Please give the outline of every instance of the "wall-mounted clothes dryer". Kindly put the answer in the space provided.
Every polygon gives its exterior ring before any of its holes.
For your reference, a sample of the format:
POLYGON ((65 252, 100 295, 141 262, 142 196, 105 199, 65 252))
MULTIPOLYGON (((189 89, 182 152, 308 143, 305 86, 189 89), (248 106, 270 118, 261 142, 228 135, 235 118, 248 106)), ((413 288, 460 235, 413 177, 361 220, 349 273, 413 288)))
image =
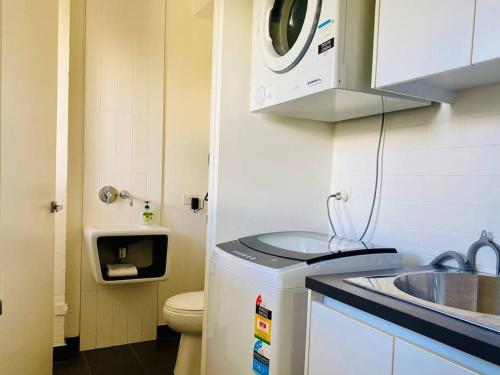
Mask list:
POLYGON ((379 91, 371 88, 372 58, 375 9, 375 0, 254 0, 253 15, 252 76, 251 111, 271 113, 291 117, 333 122, 337 121, 429 105, 429 101, 406 96, 379 91))

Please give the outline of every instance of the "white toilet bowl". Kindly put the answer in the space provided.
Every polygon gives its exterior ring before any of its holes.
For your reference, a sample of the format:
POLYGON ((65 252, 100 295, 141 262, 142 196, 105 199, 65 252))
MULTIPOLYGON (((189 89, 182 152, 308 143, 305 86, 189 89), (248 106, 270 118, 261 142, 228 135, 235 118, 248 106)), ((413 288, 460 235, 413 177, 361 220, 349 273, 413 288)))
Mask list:
POLYGON ((180 294, 170 298, 165 303, 163 309, 164 318, 168 326, 181 334, 181 338, 174 372, 177 375, 199 375, 201 371, 201 340, 204 305, 204 291, 180 294))

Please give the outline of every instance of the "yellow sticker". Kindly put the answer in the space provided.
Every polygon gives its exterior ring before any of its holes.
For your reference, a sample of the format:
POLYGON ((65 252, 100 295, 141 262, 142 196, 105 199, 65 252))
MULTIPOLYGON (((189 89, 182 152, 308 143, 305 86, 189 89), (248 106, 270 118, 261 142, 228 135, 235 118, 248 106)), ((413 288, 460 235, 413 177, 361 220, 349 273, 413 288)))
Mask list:
POLYGON ((266 308, 261 305, 262 301, 262 297, 260 295, 257 299, 255 315, 254 330, 254 334, 255 338, 259 339, 269 345, 271 344, 272 328, 272 311, 266 308))

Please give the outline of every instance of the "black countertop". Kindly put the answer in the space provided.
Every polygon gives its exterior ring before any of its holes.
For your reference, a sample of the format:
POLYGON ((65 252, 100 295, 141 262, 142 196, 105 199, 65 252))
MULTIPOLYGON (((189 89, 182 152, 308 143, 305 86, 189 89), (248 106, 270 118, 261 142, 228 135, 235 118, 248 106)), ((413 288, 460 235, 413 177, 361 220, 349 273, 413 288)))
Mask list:
POLYGON ((366 312, 462 351, 500 366, 500 334, 492 331, 422 307, 346 283, 342 280, 347 278, 421 271, 430 267, 409 267, 401 269, 382 271, 306 277, 306 288, 366 312))

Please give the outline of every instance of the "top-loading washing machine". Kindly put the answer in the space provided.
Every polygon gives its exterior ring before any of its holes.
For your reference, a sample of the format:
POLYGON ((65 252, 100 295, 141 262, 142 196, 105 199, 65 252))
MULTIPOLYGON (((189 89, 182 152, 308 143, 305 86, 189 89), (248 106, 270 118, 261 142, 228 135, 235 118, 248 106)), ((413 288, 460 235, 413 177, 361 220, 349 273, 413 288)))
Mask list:
POLYGON ((375 10, 375 0, 253 0, 252 83, 251 101, 250 108, 252 112, 267 112, 292 117, 335 122, 336 121, 428 105, 428 101, 397 94, 379 91, 371 88, 375 10))
POLYGON ((286 375, 303 374, 305 353, 307 302, 305 276, 397 268, 402 265, 401 255, 394 249, 378 248, 359 242, 312 232, 281 232, 247 237, 216 246, 212 254, 209 273, 207 344, 206 370, 208 375, 245 375, 249 374, 268 375, 286 375))

